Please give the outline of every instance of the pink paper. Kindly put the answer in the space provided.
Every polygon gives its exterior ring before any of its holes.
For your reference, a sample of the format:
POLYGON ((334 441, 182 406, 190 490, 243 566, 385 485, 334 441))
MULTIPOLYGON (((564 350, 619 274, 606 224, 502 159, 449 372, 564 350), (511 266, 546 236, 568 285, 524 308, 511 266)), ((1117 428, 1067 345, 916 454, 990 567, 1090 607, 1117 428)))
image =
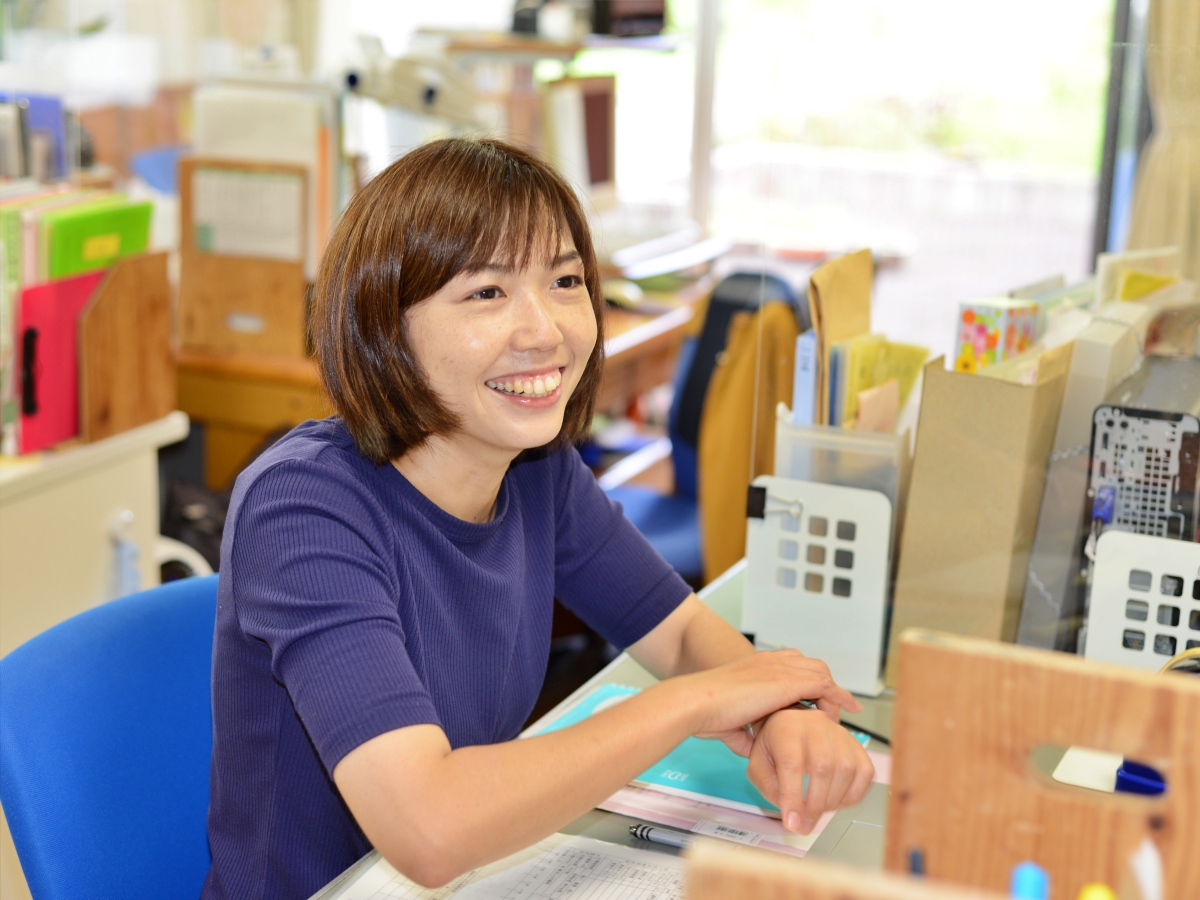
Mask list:
MULTIPOLYGON (((625 786, 599 805, 601 809, 688 831, 697 831, 706 823, 728 826, 757 836, 757 840, 740 841, 774 851, 802 857, 835 815, 832 811, 823 815, 810 835, 800 835, 787 831, 779 818, 742 811, 700 802, 646 788, 625 786)), ((874 782, 890 785, 892 757, 888 754, 867 750, 875 769, 874 782)))

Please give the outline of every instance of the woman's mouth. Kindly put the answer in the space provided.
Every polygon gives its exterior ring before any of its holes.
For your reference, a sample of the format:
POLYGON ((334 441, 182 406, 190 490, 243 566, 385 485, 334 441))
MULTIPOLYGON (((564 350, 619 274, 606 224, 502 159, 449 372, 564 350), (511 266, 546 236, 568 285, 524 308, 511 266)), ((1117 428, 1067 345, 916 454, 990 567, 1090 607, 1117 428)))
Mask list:
POLYGON ((488 387, 504 394, 537 397, 545 397, 554 392, 562 382, 562 375, 560 371, 554 370, 550 372, 533 376, 515 376, 485 382, 488 387))

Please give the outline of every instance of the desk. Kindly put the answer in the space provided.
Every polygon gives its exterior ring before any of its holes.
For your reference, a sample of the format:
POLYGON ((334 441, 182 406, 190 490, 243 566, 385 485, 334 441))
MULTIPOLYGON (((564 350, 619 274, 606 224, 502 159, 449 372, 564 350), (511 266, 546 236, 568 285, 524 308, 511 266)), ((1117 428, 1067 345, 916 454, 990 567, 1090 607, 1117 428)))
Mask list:
MULTIPOLYGON (((883 828, 886 820, 887 787, 874 782, 859 805, 839 810, 807 853, 866 868, 881 869, 883 856, 883 828)), ((633 839, 628 828, 639 820, 594 808, 563 829, 562 832, 679 856, 680 850, 633 839)), ((657 680, 624 652, 600 672, 526 730, 531 733, 555 718, 596 686, 607 683, 617 683, 646 688, 657 680)), ((740 627, 745 564, 743 559, 700 591, 699 596, 716 612, 736 627, 740 627)), ((886 735, 892 733, 893 693, 888 691, 878 698, 859 698, 865 708, 858 715, 843 714, 843 720, 886 735)), ((359 872, 374 863, 378 856, 373 851, 312 897, 311 900, 335 900, 359 872)), ((871 750, 887 752, 887 748, 873 743, 871 750)))
MULTIPOLYGON (((178 407, 205 426, 205 480, 214 489, 223 489, 241 468, 244 460, 272 431, 313 418, 323 418, 333 411, 319 381, 315 360, 237 357, 183 350, 177 362, 178 407)), ((687 289, 665 299, 666 310, 652 315, 621 309, 606 309, 605 368, 596 410, 623 413, 632 397, 671 379, 675 357, 693 316, 692 301, 708 291, 710 281, 703 279, 687 289)))
MULTIPOLYGON (((115 516, 125 510, 133 512, 132 535, 140 550, 138 561, 143 588, 160 584, 154 549, 159 530, 158 449, 186 438, 190 426, 186 415, 174 411, 166 417, 100 441, 0 461, 0 657, 37 634, 112 597, 110 584, 115 566, 115 548, 109 530, 115 516)), ((0 898, 17 900, 30 897, 5 820, 0 819, 0 898)))

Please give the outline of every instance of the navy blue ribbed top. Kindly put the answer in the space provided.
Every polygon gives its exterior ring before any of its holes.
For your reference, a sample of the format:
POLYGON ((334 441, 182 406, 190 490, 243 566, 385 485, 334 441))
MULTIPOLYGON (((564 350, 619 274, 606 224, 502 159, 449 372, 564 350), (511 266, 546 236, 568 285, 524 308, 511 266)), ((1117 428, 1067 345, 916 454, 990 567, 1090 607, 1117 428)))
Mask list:
POLYGON ((459 520, 433 504, 391 465, 376 466, 359 453, 341 420, 304 422, 259 458, 236 480, 223 542, 213 663, 214 740, 209 825, 213 864, 203 890, 203 898, 307 898, 371 848, 332 784, 331 772, 344 755, 360 744, 389 730, 426 722, 442 727, 454 748, 514 739, 537 699, 548 659, 552 606, 555 596, 616 646, 627 647, 660 623, 691 591, 601 491, 573 448, 515 463, 505 475, 492 521, 480 525, 459 520))

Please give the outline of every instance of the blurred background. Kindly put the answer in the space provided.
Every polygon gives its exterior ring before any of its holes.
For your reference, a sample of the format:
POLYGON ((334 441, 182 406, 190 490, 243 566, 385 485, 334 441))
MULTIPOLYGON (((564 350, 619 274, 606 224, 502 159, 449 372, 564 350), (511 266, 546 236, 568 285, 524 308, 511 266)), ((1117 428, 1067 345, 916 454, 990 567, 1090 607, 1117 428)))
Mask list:
MULTIPOLYGON (((1027 0, 984 8, 941 0, 823 2, 754 0, 652 4, 663 25, 656 37, 590 37, 589 4, 550 2, 542 13, 542 33, 581 44, 574 52, 506 54, 453 49, 453 35, 512 31, 515 10, 510 0, 468 0, 447 4, 358 0, 338 4, 316 0, 5 0, 0 81, 9 89, 58 94, 82 124, 96 162, 111 166, 118 179, 137 177, 130 160, 147 148, 192 142, 189 93, 196 85, 222 79, 303 80, 344 90, 346 76, 394 58, 447 61, 460 76, 465 123, 363 98, 342 123, 342 155, 358 157, 358 177, 371 175, 417 140, 448 132, 490 130, 520 136, 520 95, 567 76, 616 76, 614 185, 621 203, 660 223, 691 214, 698 62, 713 78, 713 88, 700 94, 710 142, 705 228, 732 241, 740 252, 764 253, 786 264, 810 263, 829 253, 869 244, 886 264, 874 297, 876 318, 895 338, 920 338, 936 352, 953 351, 953 304, 1059 271, 1070 280, 1089 271, 1096 250, 1123 248, 1129 205, 1130 160, 1118 176, 1115 202, 1104 169, 1105 127, 1116 42, 1138 45, 1146 10, 1111 0, 1066 0, 1048 7, 1027 0), (716 32, 711 59, 697 60, 706 15, 716 32), (1097 212, 1117 212, 1097 238, 1097 212)), ((1121 65, 1125 98, 1136 126, 1141 99, 1140 67, 1121 65)), ((167 246, 174 237, 164 222, 154 233, 167 246)))

